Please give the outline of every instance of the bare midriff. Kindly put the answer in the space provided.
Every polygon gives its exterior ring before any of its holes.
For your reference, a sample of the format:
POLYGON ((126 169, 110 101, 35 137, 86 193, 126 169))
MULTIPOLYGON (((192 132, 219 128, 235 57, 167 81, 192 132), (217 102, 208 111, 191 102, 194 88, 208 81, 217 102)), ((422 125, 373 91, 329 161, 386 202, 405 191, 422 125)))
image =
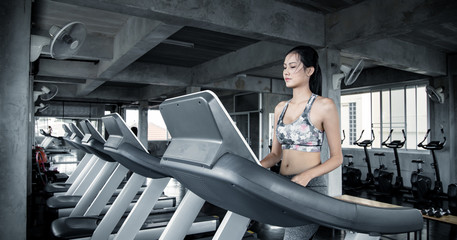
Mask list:
POLYGON ((280 171, 280 175, 294 175, 299 174, 320 164, 321 164, 320 156, 320 152, 305 152, 287 149, 283 149, 282 154, 282 161, 280 171))

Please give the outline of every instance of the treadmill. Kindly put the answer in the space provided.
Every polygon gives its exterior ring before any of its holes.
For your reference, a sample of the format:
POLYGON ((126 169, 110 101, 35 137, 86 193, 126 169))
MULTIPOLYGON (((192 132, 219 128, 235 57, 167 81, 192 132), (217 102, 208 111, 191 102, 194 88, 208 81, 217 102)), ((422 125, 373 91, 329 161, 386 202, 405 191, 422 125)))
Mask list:
POLYGON ((86 171, 81 173, 79 178, 82 182, 92 170, 95 177, 85 180, 89 185, 83 194, 76 194, 76 195, 68 193, 64 195, 56 195, 47 199, 47 204, 48 208, 57 210, 59 217, 71 215, 82 215, 82 211, 87 208, 87 204, 91 203, 95 196, 101 189, 116 167, 117 163, 107 155, 97 150, 97 146, 103 148, 104 139, 98 134, 90 133, 84 122, 83 121, 81 126, 86 134, 82 135, 82 133, 76 125, 72 126, 72 127, 76 132, 81 134, 76 134, 78 141, 73 140, 72 142, 75 146, 93 156, 98 157, 94 160, 90 160, 94 163, 88 165, 86 171), (78 210, 75 212, 73 208, 77 206, 78 202, 79 204, 78 210), (85 200, 81 202, 83 195, 85 200), (100 164, 102 168, 98 169, 100 164))
MULTIPOLYGON (((148 238, 154 239, 159 237, 162 233, 172 214, 170 211, 160 214, 155 214, 149 215, 151 211, 170 179, 169 175, 165 171, 160 168, 159 163, 160 159, 150 155, 144 147, 125 124, 125 123, 118 114, 112 114, 102 118, 106 128, 110 135, 104 146, 104 151, 123 166, 134 172, 111 207, 103 218, 86 216, 86 218, 62 218, 52 223, 52 231, 54 236, 62 238, 97 239, 106 239, 110 238, 119 239, 148 238), (127 206, 132 200, 142 183, 148 177, 150 182, 138 200, 135 206, 126 218, 122 218, 127 206)), ((218 223, 218 219, 213 217, 201 216, 189 229, 188 234, 194 234, 204 232, 215 231, 218 223)))
POLYGON ((89 148, 85 147, 82 143, 82 139, 84 138, 84 135, 78 127, 72 122, 69 127, 63 125, 65 131, 72 134, 68 138, 64 138, 68 143, 78 149, 82 150, 85 154, 81 161, 76 170, 76 175, 72 174, 69 178, 67 182, 71 184, 63 183, 55 183, 46 185, 45 190, 46 192, 51 193, 55 195, 82 195, 97 175, 103 165, 103 161, 101 160, 91 152, 89 148))
POLYGON ((197 195, 211 203, 229 211, 221 224, 213 239, 240 239, 248 224, 250 219, 263 223, 286 227, 300 226, 310 223, 316 223, 323 226, 350 231, 356 234, 346 234, 346 238, 359 239, 379 239, 382 234, 393 234, 420 231, 424 225, 420 210, 405 207, 393 208, 377 208, 344 201, 322 194, 301 186, 280 175, 263 168, 247 144, 220 101, 212 91, 204 91, 166 100, 160 106, 160 111, 169 131, 173 137, 160 163, 172 176, 197 195))
MULTIPOLYGON (((84 137, 81 142, 85 146, 91 150, 91 152, 101 159, 106 161, 104 164, 103 168, 98 174, 96 178, 90 186, 83 196, 76 196, 68 195, 58 196, 48 199, 47 204, 48 208, 53 209, 58 209, 59 217, 70 216, 96 215, 105 214, 111 205, 113 200, 118 194, 117 189, 121 182, 122 182, 128 171, 125 167, 121 166, 109 155, 105 153, 104 146, 105 140, 88 120, 82 120, 80 124, 85 133, 84 137)), ((155 207, 156 208, 174 207, 176 202, 175 198, 161 197, 155 207)), ((132 210, 134 203, 126 210, 128 211, 132 210)))

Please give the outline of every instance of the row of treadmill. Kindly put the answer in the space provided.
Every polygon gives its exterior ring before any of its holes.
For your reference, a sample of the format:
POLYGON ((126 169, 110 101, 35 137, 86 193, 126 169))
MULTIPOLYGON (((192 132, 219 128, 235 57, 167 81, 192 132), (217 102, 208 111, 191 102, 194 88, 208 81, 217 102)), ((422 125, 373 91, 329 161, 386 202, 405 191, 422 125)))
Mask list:
POLYGON ((156 239, 175 240, 184 239, 188 236, 199 236, 203 239, 255 239, 255 234, 246 230, 251 221, 283 227, 299 226, 313 222, 331 228, 347 230, 346 239, 379 239, 381 235, 422 231, 423 221, 420 210, 405 207, 393 208, 377 208, 344 201, 307 189, 282 176, 261 167, 258 160, 243 138, 217 96, 209 90, 165 100, 159 107, 172 139, 161 158, 151 155, 127 126, 121 117, 116 113, 104 116, 102 120, 109 137, 105 140, 88 120, 81 121, 79 129, 75 124, 63 125, 66 132, 63 140, 86 153, 66 182, 47 184, 46 191, 55 193, 47 201, 47 207, 58 212, 58 218, 51 223, 52 234, 59 239, 123 239, 156 239), (177 179, 188 191, 176 207, 176 199, 162 195, 171 178, 177 179), (202 214, 201 209, 206 201, 228 212, 221 218, 202 214))

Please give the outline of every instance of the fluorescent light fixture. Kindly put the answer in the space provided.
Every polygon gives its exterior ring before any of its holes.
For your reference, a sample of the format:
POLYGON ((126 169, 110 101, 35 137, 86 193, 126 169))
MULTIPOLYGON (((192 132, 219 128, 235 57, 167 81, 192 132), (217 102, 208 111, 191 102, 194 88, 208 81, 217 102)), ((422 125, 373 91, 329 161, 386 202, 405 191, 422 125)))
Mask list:
POLYGON ((180 41, 168 39, 167 39, 163 41, 162 42, 162 43, 174 45, 179 46, 185 47, 194 48, 194 43, 192 43, 180 41))

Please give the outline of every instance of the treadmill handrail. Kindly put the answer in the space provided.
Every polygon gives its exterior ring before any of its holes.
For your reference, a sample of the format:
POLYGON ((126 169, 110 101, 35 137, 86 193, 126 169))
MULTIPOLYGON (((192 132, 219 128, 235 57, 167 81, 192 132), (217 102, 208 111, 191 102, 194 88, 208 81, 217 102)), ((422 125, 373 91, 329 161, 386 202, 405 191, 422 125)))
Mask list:
POLYGON ((163 169, 160 165, 160 159, 149 154, 147 150, 139 140, 127 126, 119 114, 115 113, 101 117, 109 134, 109 137, 104 145, 104 149, 110 156, 121 164, 133 171, 143 176, 153 178, 162 178, 170 176, 166 169, 163 169))

